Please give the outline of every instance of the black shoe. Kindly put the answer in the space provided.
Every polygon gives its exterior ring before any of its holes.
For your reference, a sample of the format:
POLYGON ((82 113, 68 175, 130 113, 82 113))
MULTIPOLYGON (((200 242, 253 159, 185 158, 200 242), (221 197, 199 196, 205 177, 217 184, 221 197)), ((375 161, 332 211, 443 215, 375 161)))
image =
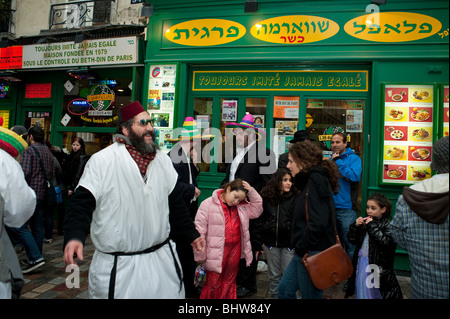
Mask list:
POLYGON ((41 267, 45 264, 45 260, 44 259, 40 259, 40 260, 33 262, 29 262, 25 268, 23 270, 22 268, 22 273, 25 274, 30 273, 30 272, 35 270, 41 267))
POLYGON ((254 289, 250 290, 244 287, 238 287, 237 290, 237 298, 242 298, 250 296, 256 293, 256 289, 254 289))

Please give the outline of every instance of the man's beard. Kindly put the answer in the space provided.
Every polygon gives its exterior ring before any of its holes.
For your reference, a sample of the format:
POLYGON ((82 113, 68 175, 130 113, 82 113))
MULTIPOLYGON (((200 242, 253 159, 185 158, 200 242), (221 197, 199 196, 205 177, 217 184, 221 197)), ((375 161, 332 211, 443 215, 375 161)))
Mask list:
POLYGON ((147 131, 144 135, 140 136, 136 134, 133 130, 132 131, 131 129, 128 137, 130 141, 132 146, 134 146, 142 155, 146 155, 155 153, 159 148, 156 142, 154 141, 156 140, 154 131, 147 131), (144 136, 148 134, 150 134, 153 140, 149 143, 145 143, 144 136))

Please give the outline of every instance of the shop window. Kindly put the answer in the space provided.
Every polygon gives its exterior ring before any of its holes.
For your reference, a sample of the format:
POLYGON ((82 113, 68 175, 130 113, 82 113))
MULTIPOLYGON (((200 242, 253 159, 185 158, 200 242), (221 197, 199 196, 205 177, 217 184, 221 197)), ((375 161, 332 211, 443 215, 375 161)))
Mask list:
POLYGON ((109 133, 101 133, 79 132, 65 132, 63 136, 63 149, 66 153, 70 153, 72 149, 71 144, 72 146, 72 141, 74 137, 78 137, 82 138, 85 143, 86 149, 86 154, 91 155, 103 149, 112 144, 112 138, 113 134, 109 133))
POLYGON ((87 75, 77 74, 78 78, 71 78, 66 81, 64 85, 64 98, 61 124, 65 126, 76 127, 116 127, 118 124, 118 119, 117 110, 121 107, 131 102, 131 89, 128 87, 132 79, 126 78, 104 79, 98 80, 87 75))
POLYGON ((273 127, 271 139, 276 158, 287 151, 290 144, 289 141, 293 138, 294 134, 298 129, 299 107, 299 96, 274 96, 273 123, 273 127))
POLYGON ((361 100, 337 99, 307 99, 306 127, 309 134, 312 138, 319 142, 323 149, 325 155, 331 154, 331 135, 336 131, 344 132, 349 138, 348 147, 352 148, 354 152, 362 158, 363 154, 364 131, 363 120, 365 101, 361 100))
POLYGON ((233 134, 226 134, 226 127, 227 123, 239 121, 238 116, 238 108, 239 98, 221 98, 220 105, 221 105, 220 124, 220 130, 222 141, 222 147, 221 157, 217 165, 217 172, 222 173, 226 173, 227 163, 234 157, 235 151, 235 140, 233 134), (227 138, 234 139, 231 141, 227 140, 227 138))
MULTIPOLYGON (((194 118, 196 121, 198 129, 204 134, 208 134, 208 132, 211 128, 212 123, 213 103, 213 98, 207 97, 200 97, 194 99, 194 118)), ((198 155, 202 155, 197 157, 197 161, 202 161, 198 165, 201 172, 210 172, 210 167, 211 159, 210 154, 206 154, 206 151, 202 154, 196 154, 198 155)), ((201 150, 204 150, 206 145, 211 142, 208 140, 203 140, 201 143, 201 150)))
MULTIPOLYGON (((347 135, 349 141, 347 146, 351 148, 361 159, 364 166, 363 156, 364 142, 364 114, 365 100, 335 99, 307 99, 306 127, 309 134, 314 140, 320 144, 323 149, 324 156, 328 156, 332 154, 331 147, 331 137, 334 132, 340 131, 347 135)), ((356 208, 359 215, 361 206, 362 194, 362 183, 358 184, 358 196, 356 208)))
POLYGON ((40 126, 43 128, 44 132, 44 139, 45 141, 50 140, 51 125, 52 117, 52 112, 42 111, 28 111, 24 113, 26 114, 24 126, 28 129, 33 126, 40 126))
POLYGON ((253 115, 254 122, 255 126, 259 129, 265 129, 266 127, 266 117, 267 99, 265 98, 247 98, 246 101, 246 112, 247 112, 253 115))

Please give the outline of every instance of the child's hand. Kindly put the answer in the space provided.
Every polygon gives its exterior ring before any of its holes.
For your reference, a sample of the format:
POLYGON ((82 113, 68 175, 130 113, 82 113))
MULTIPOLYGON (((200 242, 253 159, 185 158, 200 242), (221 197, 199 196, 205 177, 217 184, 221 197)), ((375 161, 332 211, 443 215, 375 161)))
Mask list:
POLYGON ((253 188, 248 182, 244 181, 242 181, 242 184, 247 191, 250 192, 253 188))
POLYGON ((358 217, 360 218, 357 218, 356 222, 356 226, 361 226, 364 222, 364 218, 362 217, 358 217))

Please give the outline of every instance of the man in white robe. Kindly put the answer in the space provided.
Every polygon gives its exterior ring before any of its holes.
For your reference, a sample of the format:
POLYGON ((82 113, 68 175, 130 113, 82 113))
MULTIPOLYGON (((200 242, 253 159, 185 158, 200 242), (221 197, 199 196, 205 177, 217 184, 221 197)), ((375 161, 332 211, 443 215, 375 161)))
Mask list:
POLYGON ((5 225, 9 227, 19 227, 26 223, 28 219, 32 216, 36 205, 36 195, 33 189, 29 187, 25 179, 23 169, 15 158, 21 154, 27 147, 27 143, 18 135, 12 131, 2 127, 3 120, 0 116, 0 299, 4 299, 19 298, 24 281, 17 256, 6 230, 5 225))
POLYGON ((137 101, 118 110, 122 123, 118 131, 122 133, 115 136, 115 143, 103 150, 91 156, 67 209, 66 218, 64 259, 67 264, 74 264, 74 253, 81 261, 83 257, 83 245, 89 224, 91 224, 90 234, 96 250, 91 263, 89 275, 89 298, 185 298, 181 270, 173 241, 168 240, 172 226, 173 231, 177 231, 189 242, 195 250, 203 250, 206 245, 196 230, 178 189, 177 176, 169 157, 157 149, 150 116, 137 101))

